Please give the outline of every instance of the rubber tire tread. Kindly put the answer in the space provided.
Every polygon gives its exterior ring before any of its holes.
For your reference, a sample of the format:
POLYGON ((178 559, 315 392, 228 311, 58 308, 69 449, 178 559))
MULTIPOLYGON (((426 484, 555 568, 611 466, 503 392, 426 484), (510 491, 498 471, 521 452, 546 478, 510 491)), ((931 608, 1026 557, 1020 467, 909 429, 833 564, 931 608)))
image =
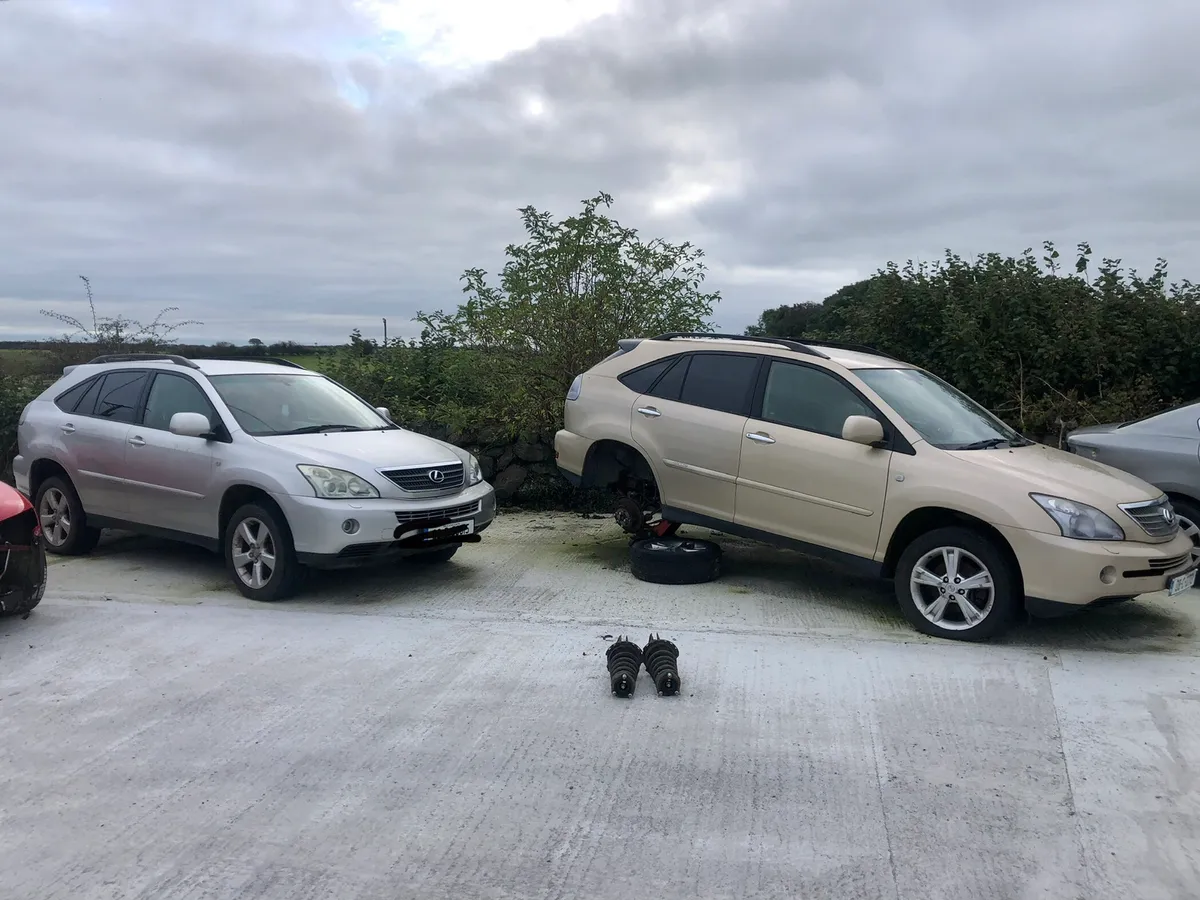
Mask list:
POLYGON ((702 549, 696 552, 673 552, 648 549, 653 539, 642 539, 632 543, 630 549, 631 572, 635 578, 650 583, 680 585, 707 583, 720 577, 722 550, 718 544, 702 540, 694 540, 702 549))

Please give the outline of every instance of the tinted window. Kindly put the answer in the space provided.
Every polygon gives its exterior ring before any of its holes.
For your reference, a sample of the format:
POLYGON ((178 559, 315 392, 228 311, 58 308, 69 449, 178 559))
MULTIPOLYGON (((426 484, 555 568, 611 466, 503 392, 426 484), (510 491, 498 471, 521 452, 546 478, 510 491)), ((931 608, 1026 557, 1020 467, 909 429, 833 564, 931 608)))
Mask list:
POLYGON ((748 414, 749 400, 759 363, 759 357, 710 354, 697 354, 692 357, 680 398, 681 402, 729 413, 748 414))
POLYGON ((91 380, 85 393, 76 405, 73 412, 80 415, 90 416, 94 414, 97 399, 99 395, 104 378, 98 377, 91 380))
POLYGON ((118 422, 129 423, 133 422, 140 397, 148 376, 147 372, 116 372, 105 375, 95 409, 96 416, 118 422))
POLYGON ((761 419, 840 438, 846 417, 859 415, 879 419, 874 410, 841 380, 830 374, 811 367, 772 361, 764 392, 761 419))
POLYGON ((85 381, 62 394, 54 402, 62 411, 70 413, 75 411, 76 406, 87 391, 91 387, 95 384, 95 379, 85 381))
POLYGON ((658 378, 676 361, 672 358, 665 360, 637 369, 622 375, 619 379, 627 388, 639 394, 647 393, 658 378))
POLYGON ((676 364, 662 377, 649 393, 653 396, 664 399, 679 400, 685 377, 689 367, 690 357, 684 357, 677 360, 676 364))
POLYGON ((210 425, 216 425, 214 410, 200 387, 191 379, 183 376, 157 373, 147 398, 143 422, 146 427, 167 431, 173 414, 184 412, 191 412, 203 414, 209 419, 210 425))

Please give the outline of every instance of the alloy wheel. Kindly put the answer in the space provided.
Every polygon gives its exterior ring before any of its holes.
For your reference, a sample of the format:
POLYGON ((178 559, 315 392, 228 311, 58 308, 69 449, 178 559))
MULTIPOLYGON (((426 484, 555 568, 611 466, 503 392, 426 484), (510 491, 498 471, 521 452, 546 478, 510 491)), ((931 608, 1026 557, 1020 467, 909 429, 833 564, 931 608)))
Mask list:
POLYGON ((64 546, 70 537, 73 522, 69 503, 63 491, 56 488, 50 488, 44 492, 39 504, 38 515, 41 529, 46 540, 52 547, 57 548, 64 546))
POLYGON ((249 517, 242 520, 236 528, 232 537, 232 558, 234 568, 240 580, 249 588, 259 590, 268 584, 273 576, 276 566, 276 546, 274 537, 266 524, 259 519, 249 517))
POLYGON ((926 620, 942 629, 961 631, 977 626, 987 618, 995 602, 995 582, 991 573, 981 560, 972 553, 957 547, 938 547, 924 554, 913 567, 910 579, 910 591, 917 609, 926 620))

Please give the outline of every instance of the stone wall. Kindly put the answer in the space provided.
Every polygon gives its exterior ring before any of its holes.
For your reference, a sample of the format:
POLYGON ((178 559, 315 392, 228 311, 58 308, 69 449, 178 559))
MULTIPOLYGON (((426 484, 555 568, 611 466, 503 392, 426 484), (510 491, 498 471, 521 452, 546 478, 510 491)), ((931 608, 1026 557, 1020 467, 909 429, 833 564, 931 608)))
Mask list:
POLYGON ((503 505, 553 509, 612 509, 610 498, 601 498, 594 492, 579 492, 560 474, 554 459, 553 435, 523 434, 514 439, 495 430, 463 431, 432 423, 424 424, 409 423, 405 427, 466 449, 479 459, 484 478, 493 485, 499 502, 503 505))

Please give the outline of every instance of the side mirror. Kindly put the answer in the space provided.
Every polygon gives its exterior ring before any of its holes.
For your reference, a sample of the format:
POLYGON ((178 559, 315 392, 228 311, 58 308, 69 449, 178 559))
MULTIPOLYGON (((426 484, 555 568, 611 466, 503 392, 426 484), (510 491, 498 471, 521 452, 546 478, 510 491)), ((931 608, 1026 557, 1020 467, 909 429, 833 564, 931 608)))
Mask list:
POLYGON ((212 427, 208 418, 202 414, 193 412, 181 412, 173 415, 169 424, 169 431, 173 434, 187 437, 204 438, 211 434, 212 427))
POLYGON ((387 421, 392 422, 390 414, 390 410, 386 407, 375 407, 375 411, 381 416, 387 420, 387 421))
POLYGON ((876 418, 858 415, 851 415, 844 421, 842 432, 842 438, 848 441, 874 447, 882 445, 884 434, 882 425, 876 418))

